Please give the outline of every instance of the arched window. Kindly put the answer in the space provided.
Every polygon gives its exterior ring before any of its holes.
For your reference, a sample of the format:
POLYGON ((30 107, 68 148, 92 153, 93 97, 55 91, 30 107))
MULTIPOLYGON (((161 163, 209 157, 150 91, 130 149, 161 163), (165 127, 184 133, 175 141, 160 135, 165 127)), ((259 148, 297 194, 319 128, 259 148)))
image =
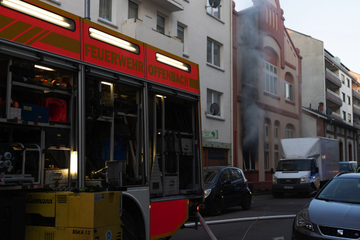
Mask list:
POLYGON ((340 162, 343 161, 343 145, 342 141, 339 141, 339 160, 340 162))
POLYGON ((353 144, 349 143, 348 148, 349 155, 349 159, 347 160, 352 161, 353 160, 352 157, 352 145, 353 144))
POLYGON ((271 49, 267 47, 265 48, 264 49, 264 61, 263 65, 264 79, 263 87, 264 91, 268 92, 272 94, 277 95, 278 93, 278 79, 277 60, 277 56, 276 52, 272 49, 271 49))
POLYGON ((280 134, 280 123, 277 119, 274 123, 274 163, 276 168, 278 163, 278 162, 280 158, 280 153, 279 155, 280 148, 279 150, 280 134))
POLYGON ((291 124, 287 124, 285 130, 285 138, 294 138, 295 136, 295 127, 291 124))
POLYGON ((285 87, 284 85, 285 93, 285 99, 290 100, 288 101, 293 101, 294 99, 294 90, 293 83, 294 85, 294 80, 293 75, 287 72, 285 75, 285 82, 284 80, 285 87))
POLYGON ((269 153, 270 147, 270 140, 269 142, 270 136, 270 128, 271 124, 270 119, 266 118, 264 122, 264 168, 265 170, 269 170, 270 160, 270 151, 269 153))

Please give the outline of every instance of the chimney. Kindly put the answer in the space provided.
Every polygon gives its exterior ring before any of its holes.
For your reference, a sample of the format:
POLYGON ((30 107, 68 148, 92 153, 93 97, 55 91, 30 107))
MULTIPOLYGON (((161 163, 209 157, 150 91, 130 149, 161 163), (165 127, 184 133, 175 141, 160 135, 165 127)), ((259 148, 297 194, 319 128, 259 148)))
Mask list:
POLYGON ((321 112, 323 112, 324 105, 323 102, 320 102, 319 105, 318 110, 321 112))

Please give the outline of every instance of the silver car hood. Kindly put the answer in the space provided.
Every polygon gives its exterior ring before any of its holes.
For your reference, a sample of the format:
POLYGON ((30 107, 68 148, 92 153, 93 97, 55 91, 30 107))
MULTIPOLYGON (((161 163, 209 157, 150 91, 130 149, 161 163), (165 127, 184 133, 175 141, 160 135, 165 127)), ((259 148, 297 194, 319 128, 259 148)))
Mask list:
POLYGON ((332 227, 344 228, 349 229, 355 229, 360 230, 360 204, 347 203, 335 202, 313 199, 308 207, 309 213, 309 220, 314 223, 318 225, 322 225, 332 227))

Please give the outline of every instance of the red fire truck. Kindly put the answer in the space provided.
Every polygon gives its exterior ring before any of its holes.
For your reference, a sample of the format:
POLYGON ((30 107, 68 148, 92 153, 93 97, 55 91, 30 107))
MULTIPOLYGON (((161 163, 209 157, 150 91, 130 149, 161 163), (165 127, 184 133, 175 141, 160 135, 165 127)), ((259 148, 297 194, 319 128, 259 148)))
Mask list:
POLYGON ((199 66, 194 63, 37 0, 0 0, 0 207, 0 235, 6 239, 157 239, 172 236, 192 215, 203 198, 199 72, 199 66))

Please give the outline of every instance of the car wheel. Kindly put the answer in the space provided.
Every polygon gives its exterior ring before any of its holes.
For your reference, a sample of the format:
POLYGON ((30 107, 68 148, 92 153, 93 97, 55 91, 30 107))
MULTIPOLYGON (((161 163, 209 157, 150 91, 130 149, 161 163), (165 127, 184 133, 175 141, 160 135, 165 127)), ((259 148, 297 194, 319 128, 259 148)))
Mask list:
POLYGON ((216 216, 220 215, 223 209, 223 203, 221 199, 217 198, 216 197, 213 201, 213 202, 211 206, 211 214, 216 216))
POLYGON ((273 197, 278 198, 280 198, 284 196, 284 193, 278 192, 272 192, 273 197))
POLYGON ((243 201, 242 205, 241 205, 244 210, 250 210, 251 206, 251 196, 250 194, 246 194, 243 200, 243 201))

